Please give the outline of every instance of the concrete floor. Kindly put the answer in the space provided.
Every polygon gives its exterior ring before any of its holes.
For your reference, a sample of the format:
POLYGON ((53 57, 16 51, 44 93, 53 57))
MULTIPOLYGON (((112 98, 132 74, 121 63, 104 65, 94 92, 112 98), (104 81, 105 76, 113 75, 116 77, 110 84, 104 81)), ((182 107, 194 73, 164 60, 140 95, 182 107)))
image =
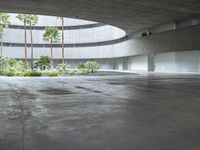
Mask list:
POLYGON ((200 76, 196 75, 164 75, 152 74, 150 75, 131 75, 107 77, 90 77, 46 78, 12 78, 0 77, 0 150, 200 150, 200 76))

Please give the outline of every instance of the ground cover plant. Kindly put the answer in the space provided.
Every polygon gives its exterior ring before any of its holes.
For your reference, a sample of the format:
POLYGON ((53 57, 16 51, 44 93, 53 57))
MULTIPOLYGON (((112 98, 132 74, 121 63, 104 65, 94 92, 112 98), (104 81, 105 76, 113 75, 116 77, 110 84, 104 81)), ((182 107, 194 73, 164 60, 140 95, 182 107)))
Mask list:
POLYGON ((99 67, 99 66, 95 61, 91 61, 81 62, 77 65, 77 69, 76 70, 72 69, 70 69, 70 65, 66 63, 62 64, 58 64, 54 69, 52 65, 51 67, 50 58, 47 56, 41 56, 36 60, 34 62, 34 69, 30 69, 32 68, 28 63, 17 60, 13 58, 10 58, 1 56, 0 59, 0 75, 11 76, 25 76, 23 77, 32 76, 47 76, 51 77, 58 76, 72 76, 77 75, 75 76, 81 75, 85 75, 95 73, 99 67))

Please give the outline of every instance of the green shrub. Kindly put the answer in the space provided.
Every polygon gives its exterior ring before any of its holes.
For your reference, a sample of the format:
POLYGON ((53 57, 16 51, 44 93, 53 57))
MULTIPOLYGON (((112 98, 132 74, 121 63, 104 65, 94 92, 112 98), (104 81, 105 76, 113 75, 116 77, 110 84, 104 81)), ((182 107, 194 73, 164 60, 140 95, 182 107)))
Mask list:
POLYGON ((54 76, 58 76, 59 74, 59 72, 57 71, 51 71, 47 73, 49 75, 47 76, 53 77, 54 76))
POLYGON ((30 69, 26 70, 25 70, 23 74, 23 76, 41 76, 42 74, 42 72, 38 71, 34 71, 30 69))
POLYGON ((4 73, 6 74, 4 75, 9 76, 15 76, 15 72, 10 70, 4 73))
POLYGON ((70 65, 66 64, 59 64, 56 68, 56 69, 59 73, 64 74, 66 72, 70 65))
POLYGON ((41 70, 42 75, 48 75, 49 71, 47 70, 41 70))
POLYGON ((32 71, 30 75, 31 76, 41 76, 43 74, 39 71, 32 71))
POLYGON ((88 72, 93 73, 96 71, 98 71, 96 70, 100 67, 99 66, 96 61, 87 61, 85 64, 85 68, 86 68, 88 72))
POLYGON ((10 76, 17 73, 18 72, 24 70, 26 66, 24 65, 26 64, 21 61, 17 61, 16 59, 12 58, 4 57, 0 57, 0 74, 5 75, 10 75, 10 76))
POLYGON ((85 67, 85 63, 81 62, 77 64, 77 68, 80 70, 87 68, 85 67))
POLYGON ((23 73, 23 76, 30 76, 32 72, 32 70, 31 69, 27 69, 29 70, 25 70, 23 73))
POLYGON ((15 74, 17 76, 24 76, 24 71, 16 71, 15 74))
POLYGON ((88 61, 84 63, 80 62, 77 66, 78 69, 82 71, 82 73, 92 73, 96 71, 98 71, 96 70, 100 67, 99 66, 96 62, 97 61, 88 61))
POLYGON ((76 75, 76 71, 74 70, 68 70, 67 73, 68 75, 73 76, 71 75, 76 75))
POLYGON ((88 69, 82 69, 78 71, 82 72, 80 73, 83 74, 89 73, 88 69))
POLYGON ((82 70, 77 70, 75 74, 78 75, 84 74, 88 73, 86 69, 80 69, 82 70))
POLYGON ((84 73, 80 70, 77 70, 75 73, 75 75, 80 75, 84 73))
POLYGON ((29 63, 26 63, 21 61, 17 61, 17 65, 15 66, 18 68, 15 68, 19 71, 25 70, 29 68, 29 63))
POLYGON ((98 75, 100 76, 106 76, 106 74, 104 73, 100 74, 98 75))
POLYGON ((47 56, 40 56, 36 61, 35 59, 34 64, 37 68, 41 68, 39 69, 44 70, 50 68, 50 58, 47 56))

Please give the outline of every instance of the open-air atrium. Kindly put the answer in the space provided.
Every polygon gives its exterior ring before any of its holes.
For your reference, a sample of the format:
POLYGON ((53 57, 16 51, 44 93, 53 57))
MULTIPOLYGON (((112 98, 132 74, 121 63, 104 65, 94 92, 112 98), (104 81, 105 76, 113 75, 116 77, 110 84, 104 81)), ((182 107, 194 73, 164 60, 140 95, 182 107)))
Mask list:
POLYGON ((200 150, 200 36, 200 0, 185 1, 181 0, 150 0, 120 0, 109 0, 105 1, 93 0, 42 0, 38 1, 34 0, 1 0, 0 5, 0 150, 200 150))

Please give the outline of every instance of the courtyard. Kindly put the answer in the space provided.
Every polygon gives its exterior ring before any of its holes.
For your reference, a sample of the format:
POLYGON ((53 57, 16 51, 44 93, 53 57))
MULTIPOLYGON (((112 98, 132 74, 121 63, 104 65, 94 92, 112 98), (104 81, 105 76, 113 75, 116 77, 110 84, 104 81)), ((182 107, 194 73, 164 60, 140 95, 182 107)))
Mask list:
POLYGON ((200 75, 144 73, 145 74, 131 74, 115 76, 96 76, 49 77, 0 77, 0 150, 198 150, 200 147, 199 139, 200 125, 200 94, 199 90, 200 86, 200 75))

